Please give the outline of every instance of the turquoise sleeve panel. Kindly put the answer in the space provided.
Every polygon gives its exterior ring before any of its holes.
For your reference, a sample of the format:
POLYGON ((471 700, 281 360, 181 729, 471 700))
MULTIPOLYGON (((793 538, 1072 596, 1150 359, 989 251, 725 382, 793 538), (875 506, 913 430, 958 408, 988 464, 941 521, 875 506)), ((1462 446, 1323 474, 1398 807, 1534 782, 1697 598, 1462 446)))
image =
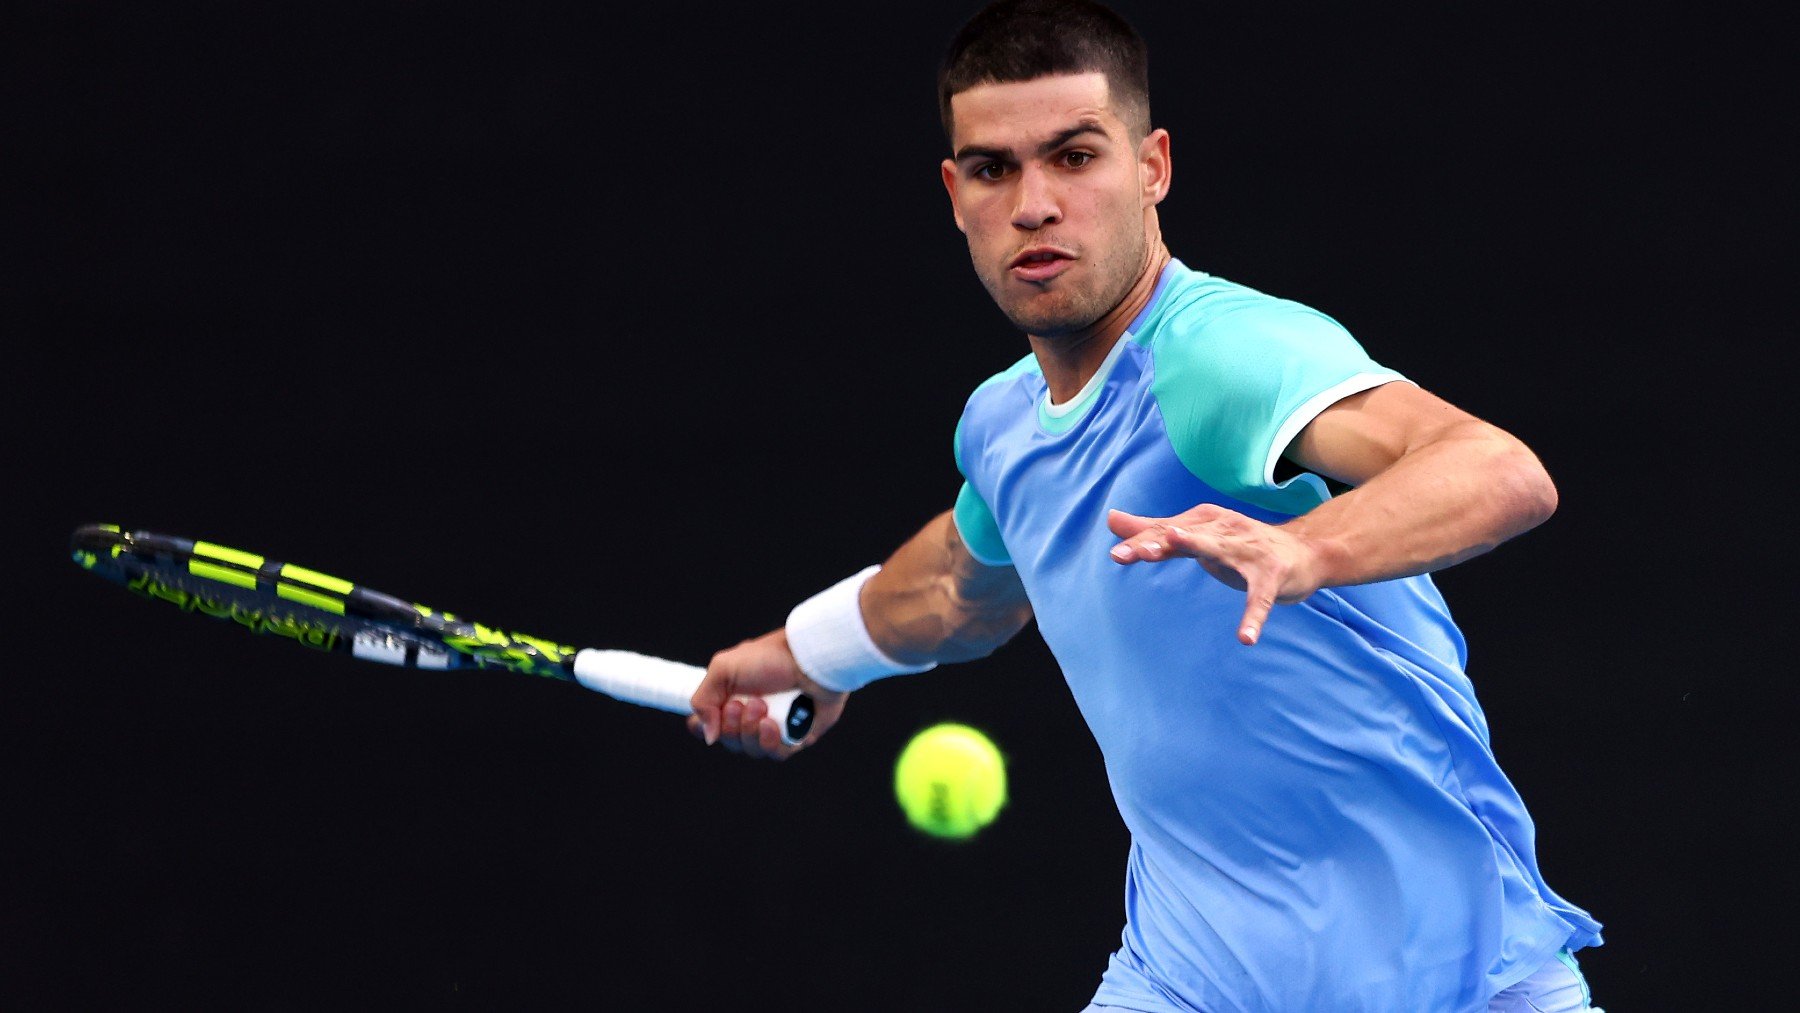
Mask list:
POLYGON ((1270 299, 1237 308, 1193 328, 1174 326, 1153 341, 1154 378, 1152 389, 1177 457, 1190 472, 1217 490, 1250 503, 1285 514, 1300 515, 1331 497, 1323 478, 1306 472, 1277 483, 1274 476, 1279 456, 1311 419, 1342 398, 1404 377, 1376 363, 1338 322, 1292 301, 1270 299))
POLYGON ((954 436, 953 449, 958 470, 965 475, 965 480, 957 496, 953 511, 953 520, 964 545, 976 560, 988 566, 1011 566, 1012 560, 1003 542, 998 524, 986 502, 966 479, 967 472, 962 463, 962 424, 960 419, 954 436))
POLYGON ((979 562, 992 567, 1012 565, 1012 561, 1001 538, 998 526, 989 508, 972 486, 965 481, 956 499, 953 516, 958 532, 970 554, 979 562))

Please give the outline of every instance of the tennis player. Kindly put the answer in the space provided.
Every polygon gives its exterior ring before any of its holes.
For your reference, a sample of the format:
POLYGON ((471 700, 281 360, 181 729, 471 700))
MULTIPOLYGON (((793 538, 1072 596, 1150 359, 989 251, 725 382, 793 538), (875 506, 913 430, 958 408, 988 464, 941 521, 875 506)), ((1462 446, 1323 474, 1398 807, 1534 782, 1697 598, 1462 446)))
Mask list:
POLYGON ((796 606, 784 627, 716 655, 693 699, 695 734, 754 757, 790 756, 762 703, 733 697, 802 687, 820 703, 814 739, 837 721, 849 693, 873 680, 987 655, 1035 616, 1104 755, 1116 802, 1130 834, 1123 935, 1088 1009, 1155 1011, 1560 1011, 1592 1008, 1572 952, 1601 942, 1599 923, 1550 889, 1535 861, 1533 820, 1491 753, 1486 721, 1464 669, 1464 641, 1428 573, 1477 555, 1545 521, 1558 495, 1535 455, 1518 440, 1380 365, 1330 316, 1184 265, 1163 246, 1156 209, 1171 187, 1170 135, 1151 126, 1144 43, 1115 13, 1081 0, 1020 0, 986 7, 953 39, 940 75, 940 105, 951 148, 941 175, 980 280, 1030 344, 1030 353, 974 390, 954 434, 956 462, 966 480, 955 503, 890 556, 796 606))

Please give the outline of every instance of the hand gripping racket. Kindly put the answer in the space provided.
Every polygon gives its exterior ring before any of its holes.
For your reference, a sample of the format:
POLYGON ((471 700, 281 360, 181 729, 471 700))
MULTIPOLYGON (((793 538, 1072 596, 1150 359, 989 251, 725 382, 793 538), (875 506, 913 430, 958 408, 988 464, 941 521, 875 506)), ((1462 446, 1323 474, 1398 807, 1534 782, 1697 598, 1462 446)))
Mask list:
MULTIPOLYGON (((705 673, 703 668, 622 650, 579 649, 535 637, 498 630, 305 568, 215 544, 105 525, 86 525, 73 532, 70 549, 75 562, 90 572, 112 580, 145 597, 170 602, 182 610, 232 622, 251 631, 293 641, 314 650, 345 654, 368 661, 424 669, 497 669, 572 682, 620 700, 677 714, 691 714, 690 699, 705 673)), ((787 744, 798 744, 810 730, 814 714, 813 700, 796 689, 763 697, 787 744)))

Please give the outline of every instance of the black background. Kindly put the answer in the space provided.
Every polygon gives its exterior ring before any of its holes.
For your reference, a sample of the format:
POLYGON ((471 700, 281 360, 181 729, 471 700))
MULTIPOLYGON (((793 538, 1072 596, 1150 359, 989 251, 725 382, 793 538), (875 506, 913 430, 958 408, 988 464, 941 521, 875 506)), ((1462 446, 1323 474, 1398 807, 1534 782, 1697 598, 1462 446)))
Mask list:
MULTIPOLYGON (((208 539, 299 562, 506 627, 693 660, 779 623, 793 602, 884 554, 955 495, 949 436, 968 389, 1025 351, 976 283, 938 183, 934 61, 972 3, 734 7, 370 3, 324 8, 68 4, 14 7, 0 38, 4 100, 6 428, 10 562, 0 885, 0 1007, 309 1009, 353 999, 398 1007, 1079 1009, 1117 942, 1125 846, 1096 750, 1034 631, 984 662, 871 687, 828 740, 787 765, 750 764, 687 739, 678 720, 556 684, 482 673, 441 676, 311 657, 137 601, 66 564, 67 531, 100 520, 208 539), (908 832, 889 796, 890 761, 913 730, 949 718, 988 728, 1009 756, 1014 798, 1001 820, 970 845, 946 846, 908 832)), ((1773 377, 1789 341, 1794 193, 1773 28, 1740 14, 1545 13, 1119 3, 1150 41, 1156 120, 1174 134, 1175 188, 1162 213, 1169 246, 1190 265, 1318 306, 1344 322, 1380 360, 1529 441, 1560 483, 1563 509, 1539 531, 1438 577, 1465 629, 1496 752, 1534 810, 1546 877, 1606 923, 1607 945, 1581 954, 1600 1003, 1617 1010, 1725 1009, 1754 995, 1780 972, 1794 877, 1776 849, 1794 829, 1786 539, 1777 520, 1794 426, 1773 377)))

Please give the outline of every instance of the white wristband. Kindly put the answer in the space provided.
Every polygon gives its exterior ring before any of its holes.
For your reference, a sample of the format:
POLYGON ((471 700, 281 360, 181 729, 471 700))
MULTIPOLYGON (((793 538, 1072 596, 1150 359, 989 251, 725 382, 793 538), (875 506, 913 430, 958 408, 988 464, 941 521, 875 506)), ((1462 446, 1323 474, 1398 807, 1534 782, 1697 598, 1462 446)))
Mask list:
POLYGON ((860 589, 881 567, 874 564, 800 603, 791 612, 786 623, 787 642, 802 672, 823 687, 843 692, 853 691, 885 676, 920 673, 935 667, 935 662, 917 666, 904 665, 890 658, 872 641, 860 608, 860 589))

